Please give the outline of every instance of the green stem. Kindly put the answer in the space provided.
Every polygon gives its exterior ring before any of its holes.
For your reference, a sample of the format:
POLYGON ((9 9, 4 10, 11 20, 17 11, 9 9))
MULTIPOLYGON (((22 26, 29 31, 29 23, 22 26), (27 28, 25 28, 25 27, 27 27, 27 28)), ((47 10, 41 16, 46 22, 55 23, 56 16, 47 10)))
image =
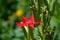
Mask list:
POLYGON ((30 26, 29 29, 29 33, 32 40, 35 40, 33 32, 33 30, 30 26))
POLYGON ((28 27, 23 27, 23 31, 26 38, 26 40, 30 40, 30 36, 29 32, 28 27))
POLYGON ((41 38, 41 40, 43 40, 43 38, 40 32, 38 27, 37 27, 39 35, 41 38))
POLYGON ((52 1, 52 5, 50 6, 52 6, 51 10, 52 8, 51 13, 50 15, 53 16, 55 8, 55 6, 57 2, 57 0, 53 0, 55 1, 52 1))
POLYGON ((47 9, 50 13, 50 7, 49 9, 48 1, 46 0, 44 0, 45 5, 47 6, 47 9))
POLYGON ((35 18, 36 21, 37 19, 37 14, 36 16, 37 12, 34 1, 32 0, 30 0, 30 4, 32 8, 31 8, 34 16, 35 18), (34 7, 33 8, 33 6, 34 6, 34 7))
POLYGON ((41 6, 42 0, 38 0, 38 13, 35 13, 39 16, 36 17, 38 18, 37 21, 40 21, 41 18, 39 17, 41 13, 41 6))

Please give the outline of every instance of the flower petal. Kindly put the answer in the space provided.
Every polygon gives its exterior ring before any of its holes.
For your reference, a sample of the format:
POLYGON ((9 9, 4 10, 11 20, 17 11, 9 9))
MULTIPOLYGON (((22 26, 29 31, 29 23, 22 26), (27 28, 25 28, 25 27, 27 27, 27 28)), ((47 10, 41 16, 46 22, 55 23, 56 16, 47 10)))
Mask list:
POLYGON ((40 22, 34 22, 34 24, 42 24, 41 20, 40 22))
POLYGON ((28 27, 28 24, 27 23, 23 23, 23 27, 24 26, 28 27))
POLYGON ((30 17, 30 20, 34 21, 34 16, 32 14, 30 17))
POLYGON ((28 25, 32 28, 34 28, 34 24, 30 24, 28 25))
POLYGON ((28 26, 28 24, 24 23, 17 22, 15 23, 19 26, 28 26))
POLYGON ((21 27, 24 25, 19 22, 16 22, 17 25, 21 27))
POLYGON ((28 21, 28 18, 27 18, 23 16, 22 19, 22 20, 24 23, 28 21))
POLYGON ((34 28, 34 24, 32 20, 30 20, 29 19, 28 24, 31 28, 34 28))

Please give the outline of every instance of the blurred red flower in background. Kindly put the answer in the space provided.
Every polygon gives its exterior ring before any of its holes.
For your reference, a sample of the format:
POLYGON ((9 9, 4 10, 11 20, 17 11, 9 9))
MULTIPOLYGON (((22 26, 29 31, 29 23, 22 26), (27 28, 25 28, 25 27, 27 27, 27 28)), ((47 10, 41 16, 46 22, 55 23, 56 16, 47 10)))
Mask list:
POLYGON ((30 19, 27 18, 23 16, 22 18, 22 22, 16 22, 17 25, 21 27, 24 26, 28 27, 29 26, 32 28, 34 28, 34 24, 42 24, 41 20, 40 22, 36 22, 35 23, 34 18, 31 14, 30 19))

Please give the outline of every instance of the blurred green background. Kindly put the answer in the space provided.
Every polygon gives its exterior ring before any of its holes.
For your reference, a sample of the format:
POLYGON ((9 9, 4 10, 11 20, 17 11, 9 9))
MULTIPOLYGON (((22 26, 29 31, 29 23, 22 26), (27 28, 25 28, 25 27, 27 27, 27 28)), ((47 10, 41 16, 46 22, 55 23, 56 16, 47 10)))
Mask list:
MULTIPOLYGON (((30 3, 29 0, 0 0, 0 40, 24 40, 24 34, 22 30, 21 31, 20 27, 17 26, 15 22, 20 21, 22 20, 22 16, 25 16, 29 18, 30 15, 32 11, 30 7, 30 3)), ((56 40, 60 40, 60 0, 57 0, 56 4, 55 5, 54 13, 51 19, 50 24, 52 25, 50 25, 52 29, 54 25, 55 26, 56 26, 57 29, 56 30, 55 35, 54 33, 55 37, 57 33, 58 35, 56 40)), ((35 37, 36 38, 34 39, 39 40, 39 36, 38 35, 37 37, 38 33, 36 28, 34 28, 34 32, 33 30, 35 37)), ((55 0, 47 0, 49 5, 52 5, 48 7, 52 8, 50 9, 52 9, 53 2, 51 2, 55 0)), ((39 4, 41 5, 41 7, 45 4, 43 3, 39 4)), ((36 0, 34 0, 34 1, 35 1, 36 0)), ((36 3, 36 5, 37 5, 37 4, 36 3)))

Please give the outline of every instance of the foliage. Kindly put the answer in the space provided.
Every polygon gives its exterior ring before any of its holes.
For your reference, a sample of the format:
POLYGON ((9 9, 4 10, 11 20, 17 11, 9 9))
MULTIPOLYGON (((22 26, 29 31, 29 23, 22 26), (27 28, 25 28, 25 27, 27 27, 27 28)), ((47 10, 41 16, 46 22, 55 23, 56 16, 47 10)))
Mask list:
POLYGON ((0 40, 60 40, 60 30, 59 32, 60 28, 60 0, 0 0, 0 40), (39 21, 37 22, 42 21, 42 24, 37 24, 39 25, 35 24, 33 29, 29 27, 28 28, 26 27, 25 29, 25 26, 22 28, 17 25, 16 22, 22 22, 22 17, 25 16, 29 19, 30 15, 34 15, 34 21, 39 21))

